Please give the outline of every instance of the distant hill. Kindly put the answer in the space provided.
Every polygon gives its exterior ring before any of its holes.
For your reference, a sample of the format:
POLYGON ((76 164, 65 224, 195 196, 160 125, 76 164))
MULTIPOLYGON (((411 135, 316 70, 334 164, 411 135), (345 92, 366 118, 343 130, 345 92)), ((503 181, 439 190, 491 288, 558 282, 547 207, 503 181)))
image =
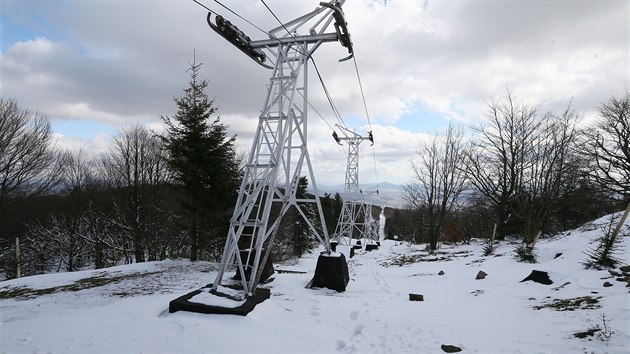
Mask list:
MULTIPOLYGON (((404 203, 402 196, 402 186, 397 184, 387 182, 379 183, 378 187, 374 184, 360 185, 361 189, 364 193, 365 199, 375 205, 394 207, 402 207, 404 203), (378 189, 378 195, 376 192, 378 189)), ((330 194, 339 193, 343 198, 344 190, 344 185, 342 184, 336 185, 318 184, 319 194, 323 196, 324 193, 332 193, 330 194)))

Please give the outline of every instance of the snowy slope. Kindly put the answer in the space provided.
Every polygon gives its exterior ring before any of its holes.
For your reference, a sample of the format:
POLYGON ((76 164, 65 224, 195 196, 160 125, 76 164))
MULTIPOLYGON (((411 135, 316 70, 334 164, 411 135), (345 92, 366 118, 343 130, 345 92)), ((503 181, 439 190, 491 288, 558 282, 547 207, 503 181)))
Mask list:
MULTIPOLYGON (((210 315, 182 312, 168 314, 168 301, 212 282, 216 264, 181 260, 129 265, 107 269, 29 277, 0 283, 1 353, 86 353, 107 352, 144 353, 167 352, 245 352, 440 353, 442 343, 462 347, 464 353, 630 353, 630 290, 606 271, 584 270, 580 263, 586 258, 583 252, 600 232, 598 225, 606 223, 603 218, 578 230, 540 241, 537 247, 539 264, 517 263, 513 257, 514 244, 503 242, 496 252, 497 256, 482 257, 482 242, 456 246, 445 246, 435 255, 427 255, 421 247, 385 241, 379 250, 360 254, 349 260, 351 280, 345 293, 325 289, 315 290, 304 288, 315 268, 316 254, 308 255, 295 264, 276 264, 276 269, 307 271, 307 274, 279 273, 269 285, 273 295, 247 316, 210 315), (584 296, 598 298, 598 308, 557 311, 551 308, 533 309, 557 299, 569 299, 584 296), (572 334, 602 324, 602 313, 614 333, 607 342, 595 336, 583 339, 574 338, 572 334), (548 272, 554 284, 548 285, 520 281, 534 269, 548 272), (409 302, 408 293, 424 294, 424 302, 409 302), (483 281, 474 279, 480 269, 489 274, 483 281), (602 287, 605 281, 611 282, 613 287, 602 287)), ((623 258, 629 261, 630 237, 625 237, 623 258)))

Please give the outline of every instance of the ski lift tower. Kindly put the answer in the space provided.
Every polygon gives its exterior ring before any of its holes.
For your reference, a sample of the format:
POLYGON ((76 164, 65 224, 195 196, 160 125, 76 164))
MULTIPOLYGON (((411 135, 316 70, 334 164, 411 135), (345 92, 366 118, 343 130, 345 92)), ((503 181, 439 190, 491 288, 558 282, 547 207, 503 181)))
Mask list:
MULTIPOLYGON (((243 178, 229 227, 227 238, 217 276, 211 287, 210 293, 249 301, 256 298, 257 284, 273 273, 266 267, 273 240, 283 216, 291 206, 295 207, 305 223, 330 254, 329 240, 314 174, 307 148, 308 60, 322 43, 339 41, 348 50, 349 55, 339 61, 352 59, 353 50, 345 19, 341 7, 345 0, 322 2, 316 9, 269 31, 269 39, 253 41, 234 25, 218 14, 212 21, 213 12, 208 12, 207 21, 211 28, 259 64, 272 70, 266 97, 259 118, 254 140, 245 165, 243 178), (299 179, 305 166, 314 192, 313 198, 296 198, 296 192, 299 179), (227 290, 221 285, 225 273, 232 264, 236 264, 236 274, 226 287, 238 288, 227 290), (302 205, 315 204, 317 212, 315 217, 310 216, 302 205), (324 32, 334 22, 334 32, 324 32), (271 54, 272 60, 268 64, 266 52, 271 54), (298 33, 307 29, 305 34, 298 33)), ((223 307, 209 313, 226 313, 223 307)), ((262 299, 254 303, 250 310, 262 299)))
POLYGON ((342 208, 333 239, 335 241, 343 245, 350 245, 355 231, 358 233, 359 239, 368 237, 366 228, 369 214, 371 217, 371 210, 363 200, 358 182, 359 162, 359 146, 362 141, 369 140, 373 145, 373 139, 372 132, 368 132, 368 136, 362 136, 337 124, 337 126, 344 135, 340 137, 336 132, 333 132, 333 137, 338 144, 342 145, 341 141, 346 141, 348 145, 348 149, 347 168, 345 177, 344 198, 342 208), (361 221, 361 216, 363 216, 363 221, 361 221))

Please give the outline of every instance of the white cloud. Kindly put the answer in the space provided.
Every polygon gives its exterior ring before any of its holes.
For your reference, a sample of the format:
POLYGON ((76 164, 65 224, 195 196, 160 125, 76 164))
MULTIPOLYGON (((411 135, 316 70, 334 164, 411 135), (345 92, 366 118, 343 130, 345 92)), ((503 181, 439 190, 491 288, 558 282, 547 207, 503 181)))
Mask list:
MULTIPOLYGON (((470 122, 482 119, 486 101, 511 89, 519 96, 548 110, 561 110, 572 97, 575 108, 590 118, 599 103, 625 92, 630 86, 628 71, 628 3, 621 1, 446 1, 380 1, 347 1, 344 6, 376 139, 375 150, 380 179, 401 182, 408 180, 408 161, 427 129, 419 112, 426 110, 447 120, 470 122), (418 126, 397 126, 400 116, 418 115, 418 126)), ((198 60, 204 63, 200 75, 209 80, 208 95, 215 98, 222 119, 238 137, 237 145, 240 150, 249 150, 271 72, 257 65, 210 29, 205 22, 206 11, 193 2, 173 1, 148 2, 140 1, 50 2, 10 2, 3 6, 3 13, 37 34, 33 39, 12 43, 0 58, 2 95, 17 98, 20 104, 56 119, 89 119, 122 127, 126 122, 141 121, 158 130, 161 126, 160 115, 172 115, 176 110, 172 97, 180 96, 188 81, 187 69, 194 49, 198 60)), ((329 43, 319 48, 314 58, 342 115, 359 117, 367 122, 352 61, 337 62, 347 52, 339 44, 329 43)), ((324 179, 343 181, 346 153, 332 142, 329 128, 312 112, 309 133, 311 157, 317 173, 324 179)), ((239 1, 226 4, 265 30, 278 25, 259 1, 239 1)), ((315 8, 317 1, 268 1, 280 19, 288 20, 315 8)), ((309 85, 309 101, 332 123, 332 113, 312 67, 309 85)), ((226 16, 254 39, 263 39, 264 35, 211 1, 205 4, 226 16)), ((98 149, 100 143, 88 142, 98 149)), ((71 145, 72 137, 63 137, 71 145)))
POLYGON ((51 53, 53 50, 53 43, 45 37, 36 37, 35 39, 29 40, 22 42, 17 42, 9 49, 9 54, 26 55, 45 55, 51 53))
POLYGON ((56 132, 53 136, 53 141, 56 146, 62 149, 69 150, 75 152, 83 151, 93 157, 97 157, 100 155, 109 151, 111 140, 111 136, 106 133, 97 133, 89 139, 80 138, 72 136, 67 136, 56 132))

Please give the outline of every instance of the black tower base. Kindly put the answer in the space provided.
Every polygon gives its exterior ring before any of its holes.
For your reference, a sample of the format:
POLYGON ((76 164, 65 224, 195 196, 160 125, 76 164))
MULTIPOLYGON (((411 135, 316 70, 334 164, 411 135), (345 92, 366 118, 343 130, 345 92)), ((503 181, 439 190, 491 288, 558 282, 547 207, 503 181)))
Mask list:
POLYGON ((366 243, 365 250, 366 251, 370 251, 375 250, 379 248, 379 246, 378 244, 366 243))
POLYGON ((208 314, 229 314, 245 316, 254 309, 256 305, 270 298, 270 290, 263 288, 257 288, 254 296, 248 297, 242 305, 233 308, 209 305, 198 303, 188 301, 196 295, 204 291, 209 291, 213 284, 209 284, 203 288, 196 290, 171 301, 169 304, 169 312, 172 313, 179 311, 185 311, 208 314))
POLYGON ((342 253, 330 254, 321 253, 319 257, 317 263, 314 276, 307 286, 310 288, 326 288, 341 292, 345 291, 349 280, 349 275, 347 263, 345 257, 342 253))

